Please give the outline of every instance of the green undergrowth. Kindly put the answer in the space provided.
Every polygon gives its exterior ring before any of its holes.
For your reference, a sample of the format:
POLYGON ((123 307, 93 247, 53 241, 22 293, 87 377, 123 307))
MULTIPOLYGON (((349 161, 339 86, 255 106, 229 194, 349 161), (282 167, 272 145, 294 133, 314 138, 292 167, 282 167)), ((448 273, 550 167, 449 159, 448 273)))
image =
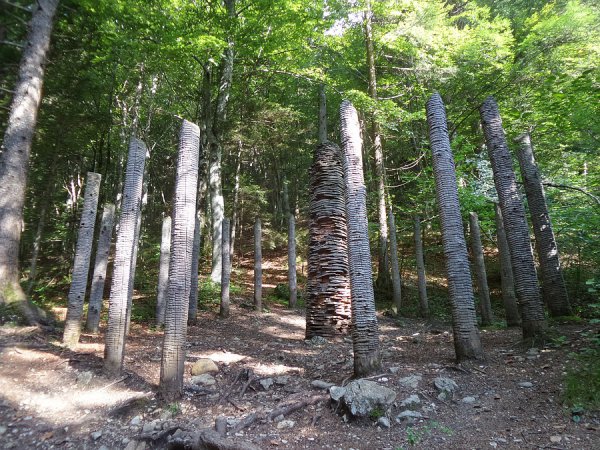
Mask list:
MULTIPOLYGON (((588 410, 600 411, 600 331, 590 331, 580 334, 585 344, 577 353, 572 354, 573 360, 573 364, 567 369, 567 373, 564 381, 565 387, 563 395, 565 403, 578 413, 588 410)), ((573 413, 574 421, 576 416, 581 415, 573 413)))

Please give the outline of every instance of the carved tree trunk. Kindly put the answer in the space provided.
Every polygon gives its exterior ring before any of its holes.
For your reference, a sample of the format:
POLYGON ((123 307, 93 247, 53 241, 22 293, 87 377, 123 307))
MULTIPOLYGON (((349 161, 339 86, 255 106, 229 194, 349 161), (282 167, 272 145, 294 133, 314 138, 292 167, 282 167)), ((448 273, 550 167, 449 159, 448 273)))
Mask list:
POLYGON ((420 313, 421 317, 425 318, 429 317, 428 296, 427 298, 426 280, 424 258, 423 245, 421 235, 420 219, 419 216, 414 216, 414 230, 415 250, 418 279, 419 302, 420 306, 420 313))
POLYGON ((33 4, 33 15, 28 29, 27 42, 22 54, 14 96, 11 105, 3 142, 3 150, 0 154, 0 304, 16 302, 30 323, 38 322, 38 318, 35 308, 28 302, 19 282, 19 252, 27 178, 32 140, 34 134, 39 106, 41 101, 45 59, 49 48, 54 16, 59 0, 40 0, 33 4))
POLYGON ((230 311, 230 283, 231 271, 230 248, 230 239, 229 220, 226 218, 223 219, 223 227, 222 234, 223 238, 222 249, 222 268, 221 291, 220 316, 223 318, 228 318, 230 311))
POLYGON ((87 172, 87 183, 84 196, 84 202, 80 224, 72 275, 72 280, 68 297, 68 306, 63 336, 63 344, 72 349, 78 344, 81 328, 81 320, 88 278, 89 267, 92 250, 99 192, 100 191, 101 175, 97 173, 87 172))
POLYGON ((118 376, 122 369, 125 345, 125 335, 128 311, 127 310, 129 290, 129 284, 132 276, 131 272, 134 253, 136 227, 141 206, 144 169, 146 157, 146 145, 135 137, 131 137, 121 207, 121 212, 116 243, 116 250, 111 289, 109 300, 108 323, 105 337, 104 370, 109 376, 118 376))
POLYGON ((195 322, 198 308, 198 299, 199 261, 200 247, 201 225, 197 214, 195 214, 194 229, 190 275, 191 273, 188 318, 188 323, 190 324, 195 322))
POLYGON ((254 227, 254 306, 256 311, 261 312, 262 310, 262 259, 261 236, 261 222, 259 218, 257 218, 254 227))
POLYGON ((480 113, 488 151, 493 171, 495 184, 503 217, 507 240, 509 245, 517 298, 521 308, 523 335, 525 339, 534 339, 542 338, 546 327, 543 306, 540 294, 524 207, 518 192, 511 156, 509 152, 497 104, 492 97, 488 97, 480 108, 480 113))
POLYGON ((539 171, 534 156, 530 136, 527 132, 516 139, 520 144, 518 155, 521 172, 529 207, 534 233, 542 280, 542 294, 551 316, 555 317, 562 316, 567 316, 571 314, 571 310, 566 287, 560 265, 559 252, 548 211, 544 190, 539 171))
POLYGON ((159 391, 163 400, 172 401, 183 396, 183 383, 188 309, 192 274, 190 270, 195 227, 200 133, 197 125, 184 120, 181 128, 177 163, 173 209, 171 248, 169 270, 168 295, 165 316, 165 331, 163 344, 159 391))
POLYGON ((471 236, 471 246, 475 269, 479 296, 480 297, 482 325, 491 325, 493 321, 493 316, 488 284, 482 243, 481 241, 480 228, 477 214, 471 211, 469 218, 471 236))
POLYGON ((341 150, 334 143, 327 141, 317 146, 310 171, 309 230, 308 255, 308 270, 306 292, 306 339, 316 336, 328 337, 347 332, 350 325, 351 315, 351 303, 348 262, 346 213, 344 195, 343 162, 341 150))
POLYGON ((350 102, 343 101, 340 108, 341 124, 341 138, 345 156, 344 163, 346 187, 346 215, 353 218, 347 222, 348 238, 348 254, 351 289, 352 331, 354 358, 354 373, 356 377, 362 377, 375 371, 380 367, 379 338, 374 297, 368 229, 366 202, 366 188, 364 183, 362 153, 362 140, 360 136, 360 127, 356 110, 350 102))
MULTIPOLYGON (((163 326, 165 322, 165 317, 166 301, 168 289, 170 255, 171 237, 171 232, 172 224, 171 217, 167 216, 163 218, 160 251, 159 274, 157 294, 156 317, 156 324, 159 326, 163 326)), ((193 272, 191 272, 192 276, 193 278, 193 272)))
POLYGON ((479 359, 483 357, 483 351, 477 326, 473 291, 466 242, 465 241, 456 180, 455 166, 448 135, 445 109, 441 96, 435 92, 427 102, 426 108, 432 154, 437 200, 441 221, 443 246, 444 250, 449 292, 451 302, 455 353, 458 360, 471 359, 479 359))
POLYGON ((115 213, 115 205, 111 204, 106 204, 103 211, 101 222, 94 267, 94 271, 92 279, 86 323, 86 330, 93 333, 98 332, 103 300, 105 281, 112 238, 115 213))
POLYGON ((295 308, 297 301, 297 288, 296 265, 295 219, 294 214, 289 214, 288 219, 288 282, 290 294, 289 303, 289 308, 295 308))
POLYGON ((521 326, 521 319, 514 289, 514 280, 510 254, 509 248, 505 232, 501 210, 499 205, 495 202, 495 220, 497 232, 497 241, 500 260, 501 274, 501 285, 502 295, 506 318, 507 326, 510 327, 521 326))
POLYGON ((399 314, 401 306, 401 279, 398 258, 398 251, 396 231, 395 220, 392 208, 390 206, 388 213, 390 244, 390 254, 393 290, 393 304, 395 309, 395 313, 399 314))

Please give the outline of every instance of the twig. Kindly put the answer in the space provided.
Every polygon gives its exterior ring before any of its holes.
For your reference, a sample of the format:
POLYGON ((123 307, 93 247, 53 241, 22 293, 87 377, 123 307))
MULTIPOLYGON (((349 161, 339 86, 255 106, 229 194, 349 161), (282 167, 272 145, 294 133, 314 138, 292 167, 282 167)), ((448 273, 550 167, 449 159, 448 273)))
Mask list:
POLYGON ((110 383, 103 387, 96 390, 96 392, 99 392, 104 390, 110 387, 123 381, 129 377, 131 375, 127 374, 120 378, 110 383))
POLYGON ((240 398, 243 397, 243 396, 253 380, 255 379, 254 375, 252 371, 249 372, 249 373, 247 382, 244 385, 241 391, 239 396, 240 398))

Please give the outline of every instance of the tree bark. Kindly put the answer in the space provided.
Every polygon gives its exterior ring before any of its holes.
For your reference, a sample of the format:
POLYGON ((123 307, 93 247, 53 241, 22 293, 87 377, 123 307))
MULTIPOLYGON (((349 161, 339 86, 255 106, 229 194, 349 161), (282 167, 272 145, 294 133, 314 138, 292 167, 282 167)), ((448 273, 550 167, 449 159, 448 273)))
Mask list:
POLYGON ((354 357, 354 373, 356 377, 362 377, 378 370, 380 366, 379 337, 374 297, 368 229, 366 202, 366 188, 364 182, 362 156, 362 140, 360 136, 360 127, 356 110, 350 102, 343 101, 340 108, 341 130, 342 145, 345 157, 344 162, 346 189, 346 215, 353 218, 347 222, 348 242, 348 255, 351 290, 352 330, 354 357))
POLYGON ((63 336, 63 342, 67 347, 73 349, 78 345, 81 329, 81 320, 88 278, 89 266, 91 257, 101 178, 100 174, 89 172, 87 176, 87 181, 82 212, 72 273, 72 280, 68 296, 68 306, 63 336))
POLYGON ((233 262, 234 256, 235 247, 236 231, 236 225, 238 221, 239 196, 240 186, 241 163, 242 157, 242 142, 240 139, 238 142, 238 149, 236 169, 235 175, 233 196, 232 215, 231 223, 230 227, 231 231, 231 235, 229 240, 230 246, 230 262, 233 262))
POLYGON ((418 283, 420 313, 421 317, 425 318, 429 317, 429 310, 427 293, 423 246, 421 235, 420 219, 419 216, 414 216, 414 229, 415 251, 418 280, 418 283))
POLYGON ((524 207, 517 188, 516 179, 497 104, 492 97, 488 97, 480 108, 480 113, 488 151, 505 227, 507 239, 509 245, 517 298, 521 308, 523 337, 534 340, 543 339, 546 327, 543 306, 540 294, 524 207))
POLYGON ((32 256, 31 256, 26 295, 29 298, 34 287, 37 274, 37 265, 42 239, 44 229, 46 222, 46 218, 49 201, 48 197, 42 199, 41 209, 33 245, 32 256))
POLYGON ((200 238, 201 234, 201 224, 197 214, 195 214, 194 229, 191 262, 191 271, 189 303, 188 316, 188 323, 190 324, 195 323, 198 307, 198 293, 199 271, 200 238))
POLYGON ((58 0, 40 0, 34 4, 32 18, 29 25, 27 43, 24 48, 19 66, 18 77, 15 88, 3 141, 3 150, 0 154, 0 304, 16 302, 30 323, 36 323, 39 319, 36 309, 27 299, 19 283, 19 252, 25 195, 31 147, 36 124, 38 111, 41 100, 46 56, 49 48, 54 16, 59 2, 58 0))
POLYGON ((485 326, 493 324, 493 316, 488 284, 482 243, 481 241, 480 228, 477 213, 471 212, 469 216, 471 239, 471 246, 474 263, 481 309, 481 315, 482 319, 481 324, 485 326))
POLYGON ((351 302, 349 274, 346 213, 344 196, 345 192, 343 166, 343 156, 339 147, 331 142, 327 141, 317 146, 310 170, 309 211, 308 270, 306 292, 306 339, 316 336, 331 337, 348 331, 351 319, 351 302))
POLYGON ((146 147, 143 142, 132 136, 130 142, 121 207, 121 212, 116 242, 116 248, 111 289, 109 300, 108 322, 105 338, 104 363, 103 367, 106 374, 115 377, 121 373, 123 363, 125 344, 125 336, 128 313, 127 309, 129 292, 129 284, 132 276, 131 272, 134 253, 136 227, 141 207, 144 171, 146 156, 146 147))
POLYGON ((466 243, 463 232, 463 227, 457 188, 454 160, 450 145, 444 104, 440 95, 436 93, 431 96, 426 105, 426 109, 432 155, 437 200, 440 216, 442 231, 442 237, 448 281, 448 287, 452 309, 452 316, 455 352, 457 360, 478 359, 484 357, 477 325, 473 291, 466 243))
POLYGON ((262 310, 262 259, 261 236, 261 222, 259 218, 257 218, 254 227, 254 306, 256 311, 261 312, 262 310))
POLYGON ((568 295, 560 264, 559 252, 547 207, 545 194, 540 175, 534 156, 530 135, 525 133, 516 139, 520 146, 518 156, 523 182, 531 216, 542 280, 542 296, 552 317, 566 316, 571 315, 571 310, 568 295))
POLYGON ((512 267, 510 253, 503 222, 501 210, 499 205, 495 202, 495 219, 497 234, 497 242, 500 260, 501 274, 501 285, 502 295, 506 318, 507 326, 512 327, 521 326, 521 319, 514 287, 514 280, 512 267))
POLYGON ((296 265, 295 219, 294 214, 289 214, 288 219, 288 282, 290 295, 289 302, 289 308, 296 308, 297 298, 297 288, 296 265))
POLYGON ((319 128, 318 133, 318 144, 324 144, 327 140, 327 119, 326 96, 325 85, 320 83, 319 88, 319 120, 318 124, 319 128))
POLYGON ((180 398, 183 394, 183 383, 189 298, 190 297, 192 252, 196 214, 200 134, 198 125, 184 120, 181 126, 173 205, 172 233, 169 272, 168 295, 165 317, 165 326, 159 387, 160 396, 166 401, 170 402, 180 398))
POLYGON ((230 248, 230 239, 229 220, 225 217, 223 220, 223 227, 222 234, 223 238, 222 251, 222 259, 223 257, 222 266, 221 293, 220 313, 220 317, 225 318, 229 317, 230 309, 230 283, 231 271, 230 248))
MULTIPOLYGON (((156 317, 156 324, 159 326, 164 326, 165 317, 166 301, 168 288, 170 253, 171 239, 171 232, 172 224, 171 217, 167 216, 163 218, 160 251, 159 274, 157 294, 156 317)), ((193 278, 193 270, 191 273, 193 278)))
POLYGON ((93 333, 98 332, 103 299, 106 273, 107 272, 108 260, 111 244, 115 214, 115 205, 111 204, 106 204, 103 211, 100 228, 100 232, 97 245, 92 283, 90 292, 88 310, 86 322, 86 330, 93 333))
POLYGON ((396 232, 395 219, 391 205, 388 212, 390 244, 390 253, 391 267, 393 291, 393 303, 395 310, 395 314, 399 314, 401 306, 401 279, 398 258, 398 249, 396 232))

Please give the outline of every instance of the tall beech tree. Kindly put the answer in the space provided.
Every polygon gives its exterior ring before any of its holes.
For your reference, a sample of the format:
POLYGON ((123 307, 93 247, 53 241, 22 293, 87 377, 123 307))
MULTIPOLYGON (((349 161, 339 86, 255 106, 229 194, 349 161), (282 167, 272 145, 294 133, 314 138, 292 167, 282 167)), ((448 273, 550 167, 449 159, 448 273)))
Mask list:
POLYGON ((421 222, 419 216, 416 215, 413 217, 414 225, 415 254, 418 280, 419 302, 419 310, 421 317, 425 318, 429 316, 429 307, 427 293, 423 246, 423 241, 421 235, 421 222))
POLYGON ((475 270, 479 297, 482 321, 481 322, 482 325, 491 325, 493 321, 493 316, 487 279, 487 274, 485 264, 484 255, 478 216, 475 212, 470 212, 469 217, 471 247, 475 270))
MULTIPOLYGON (((169 274, 170 253, 171 243, 171 235, 172 221, 170 216, 163 217, 162 225, 162 229, 160 249, 159 270, 159 275, 157 287, 156 320, 156 324, 160 326, 164 325, 169 274)), ((194 272, 192 269, 191 275, 193 278, 194 272)))
POLYGON ((183 396, 183 382, 189 299, 192 273, 190 271, 196 214, 196 205, 200 136, 199 126, 184 119, 181 127, 176 172, 175 188, 173 204, 172 230, 169 274, 168 293, 165 316, 165 330, 163 343, 159 390, 162 398, 166 401, 172 401, 183 396))
POLYGON ((59 0, 40 0, 32 5, 32 17, 29 25, 26 44, 23 48, 18 75, 0 154, 0 304, 17 303, 29 322, 34 323, 39 319, 36 309, 28 301, 19 283, 19 253, 27 179, 31 149, 42 93, 46 55, 49 49, 54 17, 59 0))
POLYGON ((442 238, 448 282, 448 287, 452 309, 452 317, 455 353, 458 360, 471 359, 479 359, 483 357, 483 351, 477 326, 473 291, 466 243, 464 235, 457 186, 454 160, 450 145, 444 104, 440 95, 436 93, 431 96, 426 105, 427 118, 433 162, 437 201, 440 217, 442 232, 442 238))
POLYGON ((353 218, 347 222, 348 238, 348 257, 351 289, 352 333, 354 356, 354 373, 356 377, 362 377, 376 371, 380 366, 379 334, 375 306, 369 242, 366 200, 367 194, 364 182, 362 154, 362 142, 357 111, 351 103, 345 100, 340 107, 341 135, 342 147, 344 151, 344 165, 346 188, 346 214, 353 218))
POLYGON ((520 148, 517 153, 531 217, 542 280, 542 296, 552 317, 571 315, 571 310, 566 287, 561 268, 558 248, 554 234, 546 202, 546 198, 539 170, 536 163, 529 133, 524 133, 516 138, 520 148))
POLYGON ((498 107, 494 98, 490 96, 483 103, 480 108, 480 114, 485 136, 486 144, 493 171, 495 184, 510 252, 517 298, 521 309, 523 334, 524 338, 536 340, 543 337, 546 326, 543 307, 533 257, 528 227, 525 216, 525 210, 518 191, 512 160, 508 147, 498 107))

